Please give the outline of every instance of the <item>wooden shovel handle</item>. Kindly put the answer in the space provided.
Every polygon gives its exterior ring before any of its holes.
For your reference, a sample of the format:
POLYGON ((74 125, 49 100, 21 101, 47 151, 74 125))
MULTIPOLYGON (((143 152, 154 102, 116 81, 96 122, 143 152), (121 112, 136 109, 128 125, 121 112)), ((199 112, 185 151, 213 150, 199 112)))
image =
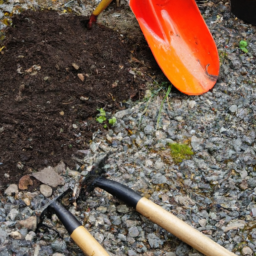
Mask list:
POLYGON ((83 226, 79 226, 79 227, 75 229, 71 235, 71 237, 74 241, 80 248, 86 256, 109 256, 109 255, 105 250, 94 238, 83 226))
POLYGON ((93 12, 93 15, 97 16, 104 10, 108 7, 108 5, 114 0, 102 0, 93 12))
POLYGON ((236 256, 235 254, 229 251, 204 235, 184 222, 151 201, 143 197, 138 202, 136 208, 137 211, 152 221, 168 231, 177 237, 197 250, 207 256, 236 256))

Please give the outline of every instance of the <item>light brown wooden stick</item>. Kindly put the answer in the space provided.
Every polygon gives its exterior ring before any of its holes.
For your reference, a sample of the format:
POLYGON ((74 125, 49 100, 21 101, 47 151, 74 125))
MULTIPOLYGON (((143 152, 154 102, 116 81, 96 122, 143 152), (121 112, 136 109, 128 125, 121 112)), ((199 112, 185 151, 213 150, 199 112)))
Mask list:
POLYGON ((109 255, 105 250, 83 226, 80 226, 74 230, 71 235, 71 237, 74 241, 80 248, 84 253, 87 256, 109 256, 109 255))
POLYGON ((170 232, 177 237, 197 250, 207 256, 236 256, 235 254, 229 251, 204 235, 184 222, 151 201, 143 197, 137 204, 136 210, 143 215, 153 222, 170 232))

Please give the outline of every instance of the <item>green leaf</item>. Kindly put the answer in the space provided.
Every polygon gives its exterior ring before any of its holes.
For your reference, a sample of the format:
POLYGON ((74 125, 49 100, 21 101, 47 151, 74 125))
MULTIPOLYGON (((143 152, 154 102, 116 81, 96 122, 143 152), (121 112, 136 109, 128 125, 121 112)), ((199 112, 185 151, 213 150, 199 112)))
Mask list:
POLYGON ((100 116, 106 116, 106 113, 104 109, 102 108, 98 109, 96 109, 100 112, 100 116))
POLYGON ((113 118, 109 119, 109 124, 113 126, 114 124, 115 126, 116 121, 117 121, 115 117, 111 117, 113 118))
POLYGON ((107 125, 106 123, 103 127, 106 129, 107 129, 107 125))
POLYGON ((239 44, 239 47, 242 48, 249 46, 248 45, 247 41, 243 40, 241 40, 239 44))
POLYGON ((248 53, 248 49, 244 47, 240 47, 240 48, 243 52, 248 53))
POLYGON ((100 116, 96 118, 96 121, 100 123, 103 123, 106 119, 106 117, 104 116, 100 116))

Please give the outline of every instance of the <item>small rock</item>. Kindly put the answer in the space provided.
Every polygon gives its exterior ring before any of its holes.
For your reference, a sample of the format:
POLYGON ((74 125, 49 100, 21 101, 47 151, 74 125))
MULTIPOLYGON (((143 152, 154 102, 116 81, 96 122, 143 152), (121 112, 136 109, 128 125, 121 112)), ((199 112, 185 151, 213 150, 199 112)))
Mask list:
POLYGON ((98 150, 100 143, 97 143, 93 142, 90 144, 90 148, 94 154, 95 152, 96 154, 97 149, 98 150))
POLYGON ((201 226, 204 227, 206 226, 207 222, 207 220, 206 219, 202 219, 198 221, 201 226))
POLYGON ((75 129, 79 128, 78 127, 76 124, 72 124, 72 127, 75 129))
POLYGON ((35 216, 33 216, 26 219, 27 220, 22 220, 17 222, 18 227, 23 227, 28 229, 29 230, 35 231, 37 227, 37 217, 35 216))
POLYGON ((253 208, 252 211, 252 216, 255 217, 256 217, 256 208, 253 208))
POLYGON ((240 185, 239 187, 243 190, 245 190, 249 187, 248 186, 247 180, 243 180, 240 185))
POLYGON ((152 183, 155 184, 163 184, 167 183, 167 178, 163 175, 159 173, 156 174, 156 176, 155 174, 153 178, 152 176, 152 183))
POLYGON ((123 110, 118 112, 114 115, 116 118, 121 119, 125 116, 130 114, 131 112, 131 110, 129 109, 125 110, 123 110))
POLYGON ((58 165, 54 167, 54 171, 59 174, 62 174, 66 172, 65 163, 61 161, 58 165))
POLYGON ((117 212, 124 213, 125 213, 129 212, 129 208, 125 205, 121 205, 117 206, 117 212))
POLYGON ((137 237, 139 235, 139 231, 137 227, 136 226, 132 226, 134 227, 129 228, 129 236, 132 237, 137 237))
POLYGON ((189 207, 191 205, 195 205, 195 203, 192 199, 187 196, 177 196, 174 198, 176 202, 187 207, 189 207))
POLYGON ((72 66, 77 70, 80 68, 79 65, 75 64, 77 63, 72 63, 72 66))
POLYGON ((162 244, 163 246, 163 241, 153 233, 149 233, 151 234, 148 234, 147 238, 151 248, 159 248, 162 244))
POLYGON ((199 138, 195 137, 197 136, 192 136, 191 141, 191 145, 194 151, 200 151, 202 148, 203 139, 199 138))
POLYGON ((147 125, 144 129, 145 134, 150 135, 152 135, 154 131, 154 127, 150 125, 147 125))
POLYGON ((50 197, 52 194, 52 188, 50 186, 42 184, 41 186, 40 184, 40 192, 46 197, 50 197))
POLYGON ((9 213, 7 217, 11 220, 13 221, 16 220, 16 219, 19 215, 19 211, 17 209, 13 208, 9 213))
POLYGON ((66 243, 64 240, 56 239, 55 241, 51 243, 51 246, 53 250, 57 252, 61 252, 61 253, 66 251, 67 248, 66 243))
POLYGON ((230 112, 235 113, 237 110, 237 105, 233 105, 229 108, 230 112))
POLYGON ((243 229, 245 226, 246 222, 243 220, 239 220, 238 219, 230 221, 228 225, 226 226, 228 227, 224 227, 222 228, 224 232, 229 232, 227 231, 232 230, 243 229))
POLYGON ((146 98, 146 99, 151 97, 152 95, 151 90, 146 90, 145 93, 144 98, 146 98))
POLYGON ((89 99, 89 97, 87 97, 81 96, 80 99, 82 101, 88 101, 89 99))
POLYGON ((4 194, 5 194, 9 196, 10 196, 18 194, 19 190, 18 192, 18 186, 16 184, 12 184, 5 190, 4 194))
POLYGON ((189 108, 193 109, 196 105, 197 103, 194 101, 188 101, 188 104, 189 108))
POLYGON ((55 188, 56 187, 60 185, 64 185, 65 184, 65 180, 61 176, 56 173, 52 167, 48 167, 46 168, 45 168, 39 172, 33 173, 32 176, 43 183, 55 188))
POLYGON ((32 241, 36 235, 35 232, 31 231, 25 236, 25 240, 28 241, 32 241))
POLYGON ((176 248, 176 255, 178 256, 182 256, 187 255, 190 250, 188 246, 186 244, 182 243, 176 248))
POLYGON ((61 111, 59 114, 62 116, 64 116, 64 111, 61 111))
MULTIPOLYGON (((39 244, 36 244, 35 247, 34 256, 38 256, 39 254, 40 249, 41 249, 39 244)), ((42 242, 44 242, 43 240, 42 242)), ((41 242, 41 241, 40 240, 40 242, 41 242)))
POLYGON ((6 231, 0 228, 0 245, 4 243, 8 235, 6 231))
POLYGON ((21 162, 18 162, 16 166, 18 166, 16 167, 21 170, 25 167, 24 166, 21 162))
POLYGON ((21 240, 22 239, 22 235, 17 231, 13 231, 15 232, 11 232, 10 235, 13 239, 21 240))
POLYGON ((82 73, 78 73, 80 74, 77 74, 78 77, 83 83, 84 79, 85 79, 83 74, 82 73))
POLYGON ((103 206, 101 206, 97 208, 97 211, 102 212, 100 213, 104 213, 107 212, 107 208, 103 206))
POLYGON ((20 190, 24 190, 28 189, 28 186, 33 185, 33 181, 31 180, 30 175, 26 175, 22 177, 19 181, 19 188, 20 190))
POLYGON ((55 253, 51 256, 66 256, 63 254, 59 253, 55 253))
POLYGON ((122 234, 118 234, 118 239, 120 239, 122 241, 126 241, 127 240, 126 236, 122 234))
POLYGON ((247 256, 252 256, 253 254, 253 250, 252 252, 251 248, 247 247, 244 247, 242 250, 242 255, 247 256))
POLYGON ((5 178, 9 178, 11 176, 7 173, 5 173, 4 176, 5 178))

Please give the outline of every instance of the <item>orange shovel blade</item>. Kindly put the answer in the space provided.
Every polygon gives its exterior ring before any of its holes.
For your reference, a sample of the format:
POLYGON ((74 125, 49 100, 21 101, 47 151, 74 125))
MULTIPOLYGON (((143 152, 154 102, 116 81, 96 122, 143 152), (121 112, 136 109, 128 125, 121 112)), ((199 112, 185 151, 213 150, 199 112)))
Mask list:
POLYGON ((217 48, 210 32, 194 0, 130 0, 130 6, 141 27, 143 33, 154 56, 160 67, 167 77, 176 88, 182 92, 189 95, 199 95, 208 91, 213 87, 217 80, 219 72, 219 60, 217 48))

